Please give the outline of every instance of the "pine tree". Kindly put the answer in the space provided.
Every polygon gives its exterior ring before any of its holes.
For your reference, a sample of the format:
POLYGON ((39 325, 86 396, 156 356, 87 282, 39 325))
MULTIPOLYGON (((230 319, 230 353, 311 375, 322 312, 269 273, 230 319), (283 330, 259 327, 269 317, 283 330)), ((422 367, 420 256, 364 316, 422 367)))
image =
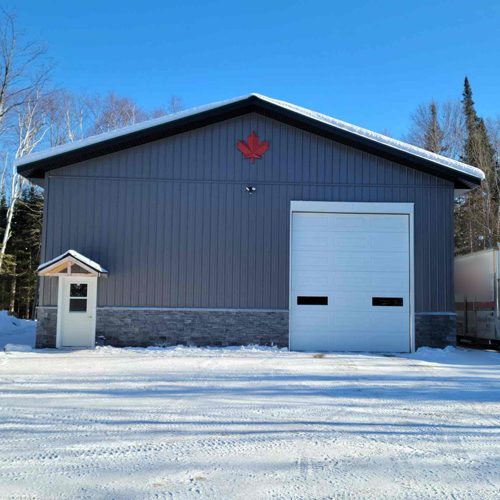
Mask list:
POLYGON ((39 264, 39 255, 43 208, 43 195, 37 188, 30 186, 23 191, 14 215, 12 227, 12 235, 8 247, 8 254, 12 256, 13 261, 10 267, 9 309, 19 317, 32 318, 34 314, 37 283, 37 268, 39 264))
POLYGON ((455 211, 456 217, 455 224, 456 228, 455 235, 456 248, 458 253, 465 253, 493 247, 500 238, 500 223, 499 219, 500 193, 499 172, 494 149, 492 145, 483 119, 478 116, 475 107, 471 85, 466 76, 464 83, 464 87, 462 103, 465 118, 467 135, 461 160, 482 170, 486 175, 481 187, 471 192, 458 200, 455 211))
MULTIPOLYGON (((10 279, 7 274, 0 273, 0 310, 8 309, 9 297, 9 289, 10 279)), ((6 225, 7 203, 4 186, 3 183, 0 187, 1 190, 0 195, 0 242, 3 237, 6 225)))
POLYGON ((472 95, 472 90, 468 79, 466 76, 464 83, 463 101, 462 99, 467 131, 467 136, 462 157, 464 162, 482 168, 486 175, 495 175, 496 166, 495 152, 488 135, 484 120, 478 116, 475 108, 475 104, 472 95))
POLYGON ((476 113, 475 106, 472 95, 472 91, 468 77, 465 77, 464 84, 464 88, 462 96, 462 102, 464 114, 466 121, 467 133, 468 131, 467 141, 464 149, 464 153, 463 160, 467 162, 470 157, 470 142, 476 126, 478 118, 476 113))

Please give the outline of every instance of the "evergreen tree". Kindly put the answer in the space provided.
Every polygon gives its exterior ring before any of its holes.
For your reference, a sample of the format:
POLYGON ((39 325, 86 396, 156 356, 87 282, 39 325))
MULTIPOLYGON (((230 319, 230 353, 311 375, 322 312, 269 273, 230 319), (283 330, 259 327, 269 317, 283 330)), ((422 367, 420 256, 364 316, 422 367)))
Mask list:
POLYGON ((458 199, 455 211, 456 218, 455 245, 458 253, 465 253, 487 248, 491 248, 499 241, 500 235, 499 209, 500 205, 500 189, 498 165, 496 159, 495 151, 488 135, 484 120, 477 115, 471 86, 467 76, 464 82, 464 87, 462 103, 466 126, 466 138, 462 158, 464 162, 482 169, 486 176, 481 187, 458 199))
POLYGON ((37 282, 37 268, 39 264, 39 257, 43 210, 43 195, 37 188, 30 186, 23 191, 14 215, 12 227, 12 235, 8 245, 8 253, 11 259, 8 276, 9 284, 8 288, 9 298, 7 308, 19 317, 32 318, 34 314, 35 309, 37 282))
POLYGON ((463 100, 462 101, 466 124, 467 134, 466 141, 462 158, 464 162, 481 168, 487 176, 495 175, 496 166, 495 152, 488 135, 484 120, 478 116, 475 108, 475 104, 472 95, 472 90, 467 76, 464 82, 463 100))
POLYGON ((464 161, 468 161, 470 150, 471 133, 473 133, 477 124, 478 118, 475 108, 475 104, 472 95, 472 91, 468 77, 465 77, 464 82, 464 88, 462 96, 462 102, 464 114, 466 120, 467 134, 468 132, 467 141, 464 150, 464 155, 463 157, 464 161))
MULTIPOLYGON (((10 279, 5 273, 0 273, 0 310, 7 309, 9 301, 9 289, 10 279)), ((0 242, 3 237, 6 225, 7 205, 6 195, 3 183, 0 187, 0 242)))

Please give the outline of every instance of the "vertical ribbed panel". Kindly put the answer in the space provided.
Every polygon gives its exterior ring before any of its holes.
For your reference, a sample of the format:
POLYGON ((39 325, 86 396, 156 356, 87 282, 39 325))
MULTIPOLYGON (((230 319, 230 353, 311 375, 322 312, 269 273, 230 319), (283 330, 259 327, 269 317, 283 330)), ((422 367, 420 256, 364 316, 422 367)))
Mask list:
MULTIPOLYGON (((234 119, 53 171, 47 181, 43 257, 46 261, 72 247, 110 269, 109 277, 99 280, 99 305, 113 306, 231 308, 288 309, 289 209, 291 200, 415 202, 415 291, 417 311, 453 311, 452 277, 453 241, 453 183, 391 162, 255 114, 234 119), (236 150, 236 141, 247 137, 252 130, 271 144, 263 158, 252 164, 236 150), (244 192, 249 183, 258 189, 253 196, 244 192)), ((47 278, 42 285, 41 305, 54 305, 57 300, 57 280, 47 278)))

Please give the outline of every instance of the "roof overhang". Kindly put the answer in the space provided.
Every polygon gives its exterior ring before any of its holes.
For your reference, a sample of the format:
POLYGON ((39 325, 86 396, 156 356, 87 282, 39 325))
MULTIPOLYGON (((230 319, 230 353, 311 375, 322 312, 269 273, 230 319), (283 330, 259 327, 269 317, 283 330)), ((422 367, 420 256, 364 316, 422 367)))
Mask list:
POLYGON ((98 276, 96 277, 107 276, 108 271, 97 263, 77 252, 73 250, 68 250, 68 251, 42 264, 38 268, 38 272, 39 276, 98 276))
POLYGON ((470 189, 480 184, 485 175, 479 169, 396 140, 300 107, 255 94, 182 112, 152 120, 97 136, 49 149, 17 160, 16 164, 19 173, 36 183, 42 183, 46 172, 62 167, 143 144, 246 114, 254 112, 273 119, 395 162, 452 181, 456 189, 470 189))

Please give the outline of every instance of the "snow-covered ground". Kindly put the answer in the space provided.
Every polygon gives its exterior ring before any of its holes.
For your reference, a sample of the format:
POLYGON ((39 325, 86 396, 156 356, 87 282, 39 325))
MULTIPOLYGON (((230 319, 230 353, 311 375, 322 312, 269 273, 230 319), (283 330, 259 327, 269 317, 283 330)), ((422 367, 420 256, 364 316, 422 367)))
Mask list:
POLYGON ((0 350, 3 350, 6 345, 21 345, 33 347, 35 342, 35 328, 36 322, 34 321, 22 320, 8 315, 7 311, 1 309, 0 314, 0 350))
POLYGON ((368 355, 312 355, 269 349, 127 349, 99 348, 94 351, 54 351, 0 353, 0 497, 47 498, 313 498, 324 497, 413 498, 436 497, 482 499, 500 496, 500 354, 456 349, 437 350, 425 349, 403 358, 368 355))

